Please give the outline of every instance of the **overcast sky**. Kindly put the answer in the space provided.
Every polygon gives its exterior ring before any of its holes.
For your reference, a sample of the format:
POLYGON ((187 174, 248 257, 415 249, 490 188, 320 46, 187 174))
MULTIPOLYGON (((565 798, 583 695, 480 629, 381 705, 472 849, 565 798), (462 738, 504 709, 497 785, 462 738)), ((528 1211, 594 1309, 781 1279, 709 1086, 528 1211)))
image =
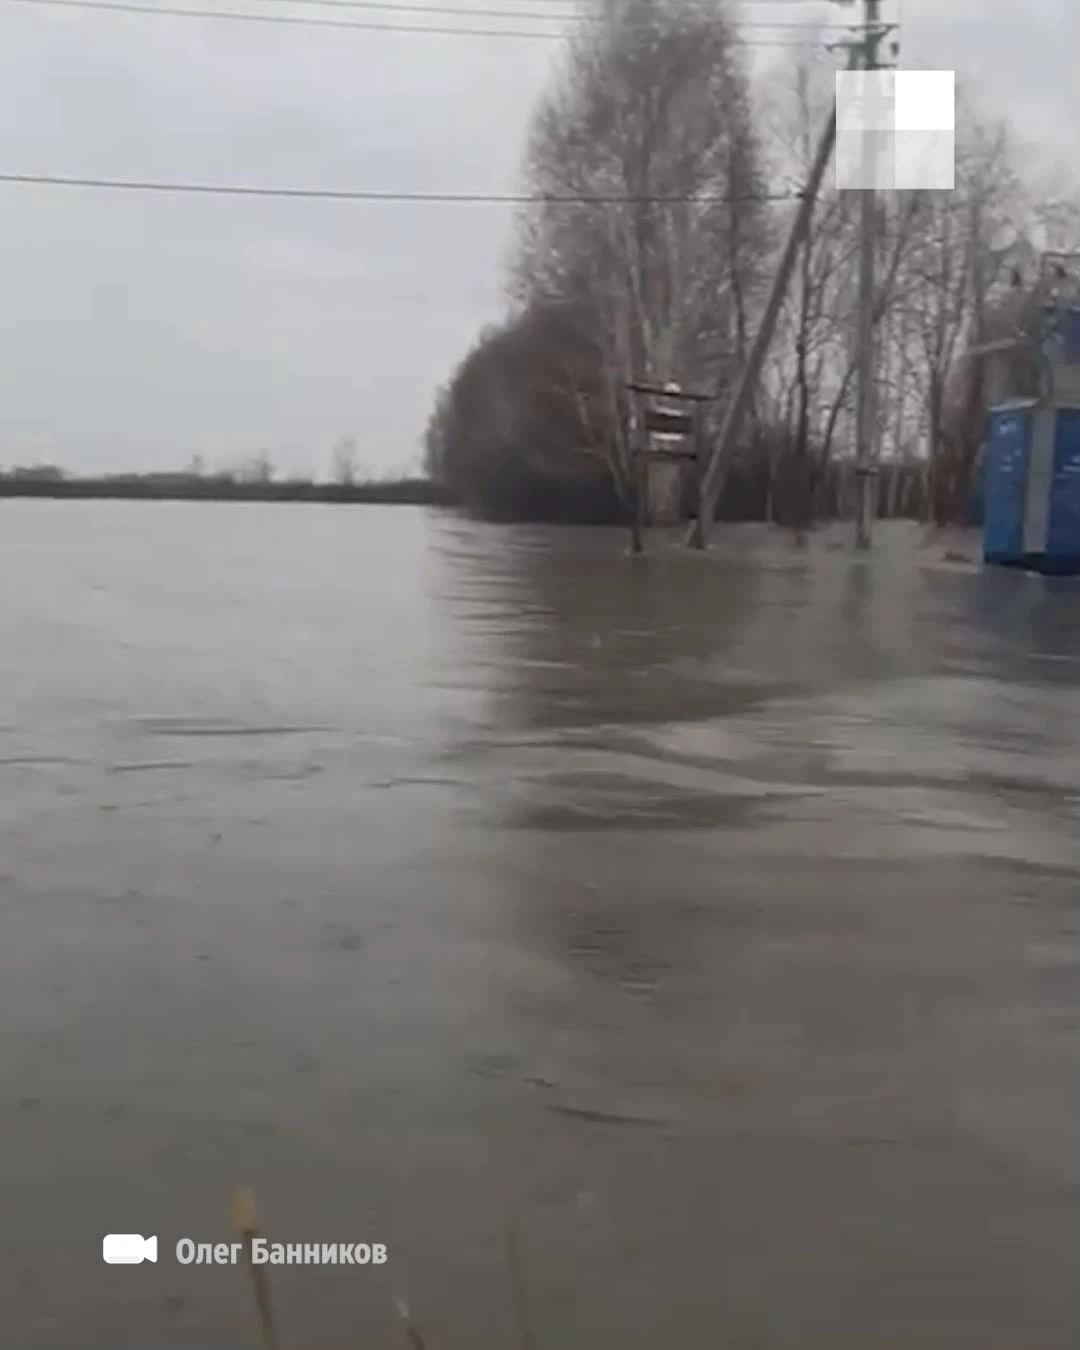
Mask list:
MULTIPOLYGON (((211 464, 228 464, 265 447, 284 472, 325 472, 334 440, 353 434, 363 468, 379 473, 415 466, 432 393, 483 323, 498 315, 511 213, 505 206, 279 201, 161 196, 0 184, 0 465, 50 459, 81 470, 180 467, 198 452, 211 464)), ((408 191, 513 192, 528 116, 559 45, 551 42, 238 23, 53 8, 0 0, 0 172, 408 191)), ((903 0, 903 64, 970 71, 1027 138, 1064 142, 1080 120, 1080 97, 1072 68, 1080 27, 1076 0, 903 0)), ((819 11, 837 23, 857 14, 834 5, 750 0, 739 8, 747 24, 791 22, 819 11)), ((208 7, 396 22, 400 15, 281 5, 270 0, 205 0, 208 7)), ((445 0, 451 6, 553 12, 554 0, 445 0)), ((495 21, 454 16, 443 23, 492 27, 495 21)), ((785 57, 775 50, 757 53, 758 63, 785 57)))

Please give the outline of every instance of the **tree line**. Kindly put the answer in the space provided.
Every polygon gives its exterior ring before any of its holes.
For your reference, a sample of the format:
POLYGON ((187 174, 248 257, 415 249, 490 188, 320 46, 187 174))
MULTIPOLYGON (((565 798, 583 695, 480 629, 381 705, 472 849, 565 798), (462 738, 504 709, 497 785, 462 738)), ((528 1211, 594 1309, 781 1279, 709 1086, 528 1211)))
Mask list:
POLYGON ((447 505, 450 499, 446 490, 428 476, 412 475, 365 477, 359 472, 357 446, 351 438, 340 439, 332 450, 329 481, 301 476, 280 477, 270 455, 264 451, 226 468, 209 469, 199 454, 182 470, 77 475, 54 463, 20 464, 0 473, 0 498, 31 497, 35 498, 357 503, 423 505, 447 505))
POLYGON ((267 502, 312 502, 350 504, 445 506, 451 503, 449 495, 428 477, 402 478, 344 484, 337 482, 320 482, 305 478, 286 478, 261 481, 239 479, 229 474, 193 475, 182 473, 113 474, 98 476, 63 475, 56 477, 12 473, 0 473, 0 498, 21 498, 95 500, 267 502))
MULTIPOLYGON (((612 522, 625 516, 631 494, 632 417, 626 386, 632 380, 677 383, 715 397, 704 415, 708 443, 746 356, 795 206, 792 191, 805 179, 833 92, 834 57, 802 47, 786 67, 755 84, 728 6, 702 7, 692 0, 592 0, 534 113, 524 156, 524 204, 514 223, 503 320, 481 332, 437 394, 425 438, 426 469, 450 497, 482 517, 612 522)), ((1080 206, 1022 171, 1023 155, 1007 122, 989 115, 960 89, 955 190, 883 193, 876 228, 878 286, 874 308, 878 371, 875 411, 882 476, 879 506, 944 522, 966 520, 976 508, 979 455, 986 407, 1001 390, 1022 393, 1035 377, 1030 353, 1021 350, 1002 363, 968 351, 1038 322, 1034 273, 1039 250, 1080 246, 1080 206)), ((725 470, 718 512, 724 518, 767 518, 800 526, 843 509, 854 418, 859 194, 836 190, 831 174, 818 202, 741 441, 725 470)))

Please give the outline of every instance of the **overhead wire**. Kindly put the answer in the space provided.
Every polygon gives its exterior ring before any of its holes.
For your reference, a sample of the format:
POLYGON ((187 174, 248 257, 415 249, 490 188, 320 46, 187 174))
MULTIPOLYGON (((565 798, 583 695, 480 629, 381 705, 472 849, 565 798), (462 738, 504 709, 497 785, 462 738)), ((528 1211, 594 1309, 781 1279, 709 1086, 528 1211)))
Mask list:
MULTIPOLYGON (((274 6, 287 5, 294 8, 301 6, 350 12, 378 12, 390 14, 478 18, 523 19, 530 21, 569 23, 605 23, 604 15, 574 7, 576 0, 518 0, 541 8, 532 9, 476 7, 456 4, 402 3, 398 0, 252 0, 252 4, 274 6), (560 12, 554 5, 569 6, 560 12)), ((751 27, 757 30, 790 30, 805 31, 808 27, 807 21, 766 19, 762 20, 738 21, 739 28, 751 27)), ((45 3, 45 0, 12 0, 12 3, 45 3)), ((69 7, 91 7, 87 4, 69 0, 69 7)), ((647 24, 639 23, 630 27, 647 27, 647 24)), ((164 7, 147 4, 147 9, 164 7)), ((208 9, 207 16, 213 17, 214 11, 208 9)), ((844 29, 852 26, 844 23, 844 29)))
MULTIPOLYGON (((156 194, 396 203, 525 205, 533 202, 557 205, 665 204, 790 201, 802 196, 798 189, 740 197, 719 195, 659 196, 445 192, 264 186, 260 185, 10 172, 0 174, 0 184, 156 194)), ((183 6, 146 4, 136 0, 5 0, 9 4, 155 16, 461 36, 538 38, 563 40, 566 34, 556 31, 525 32, 514 29, 483 29, 343 20, 294 15, 199 9, 183 6)), ((439 12, 435 6, 394 5, 387 0, 300 0, 300 3, 329 5, 335 8, 391 10, 399 14, 410 11, 439 12)), ((736 38, 742 45, 792 47, 819 45, 811 42, 736 38)), ((501 17, 505 11, 476 11, 477 16, 501 17)), ((584 16, 568 14, 556 16, 569 24, 584 16)), ((296 0, 262 0, 266 3, 296 3, 296 0)))
MULTIPOLYGON (((343 30, 378 31, 429 34, 443 36, 464 36, 564 41, 565 34, 556 30, 526 30, 506 28, 483 28, 369 21, 297 14, 262 13, 253 11, 219 10, 172 5, 145 4, 135 0, 5 0, 6 4, 30 7, 44 7, 78 11, 97 11, 163 17, 343 30)), ((799 48, 819 45, 811 39, 784 39, 748 38, 736 35, 731 41, 741 46, 799 48)), ((567 14, 566 23, 575 23, 575 15, 567 14)), ((535 15, 538 21, 543 22, 543 16, 535 15)))
POLYGON ((743 195, 714 194, 637 196, 614 194, 573 194, 487 193, 279 187, 241 184, 218 184, 206 182, 9 173, 0 172, 0 183, 14 185, 33 185, 152 193, 290 199, 403 203, 524 205, 533 203, 559 205, 665 204, 760 203, 796 200, 801 194, 794 190, 743 195))

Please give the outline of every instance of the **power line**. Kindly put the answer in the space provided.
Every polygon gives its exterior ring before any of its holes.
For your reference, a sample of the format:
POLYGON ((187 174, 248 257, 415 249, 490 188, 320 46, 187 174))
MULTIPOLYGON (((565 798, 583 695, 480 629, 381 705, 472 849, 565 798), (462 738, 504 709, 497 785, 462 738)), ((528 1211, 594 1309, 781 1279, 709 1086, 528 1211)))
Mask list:
MULTIPOLYGON (((579 22, 605 24, 605 16, 580 9, 559 12, 551 6, 573 4, 575 0, 524 0, 533 5, 541 4, 541 8, 532 10, 477 8, 409 3, 403 4, 393 0, 253 0, 253 3, 272 5, 302 5, 349 11, 378 11, 404 15, 412 14, 538 20, 544 22, 579 22)), ((738 28, 807 31, 808 21, 784 20, 751 20, 738 22, 738 28)), ((644 23, 635 23, 631 27, 649 27, 644 23)), ((838 25, 847 31, 852 25, 838 25)), ((709 15, 703 6, 700 14, 709 15)))
MULTIPOLYGON (((737 0, 737 7, 749 6, 752 10, 755 6, 765 7, 772 5, 782 8, 797 9, 802 5, 833 6, 845 0, 737 0)), ((584 17, 588 12, 588 0, 521 0, 521 2, 544 7, 552 5, 572 8, 575 16, 584 17)), ((716 18, 715 4, 710 4, 708 0, 686 0, 685 9, 690 12, 696 11, 716 18)), ((349 4, 351 0, 267 0, 268 3, 289 3, 323 5, 349 4)))
POLYGON ((537 204, 571 205, 727 203, 763 203, 794 200, 802 194, 796 191, 735 196, 720 194, 649 196, 558 194, 500 194, 282 187, 155 180, 9 173, 0 173, 0 184, 43 186, 180 195, 194 195, 363 202, 514 205, 537 204))
MULTIPOLYGON (((516 19, 545 22, 569 22, 606 23, 603 15, 572 8, 563 12, 553 9, 554 5, 573 6, 576 0, 523 0, 534 5, 541 4, 541 9, 473 8, 454 4, 450 5, 402 3, 398 0, 252 0, 253 3, 268 5, 313 6, 320 9, 389 13, 399 15, 449 16, 455 17, 516 19)), ((807 21, 783 20, 753 20, 739 22, 739 28, 807 31, 807 21)), ((19 3, 47 3, 47 0, 13 0, 19 3)), ((83 2, 73 7, 90 7, 83 2)), ((852 25, 840 25, 846 32, 852 25)), ((207 17, 213 17, 213 11, 207 11, 207 17)), ((146 9, 159 7, 147 4, 146 9)), ((634 27, 649 26, 635 23, 634 27)))
MULTIPOLYGON (((553 30, 544 31, 468 28, 427 25, 407 25, 298 15, 214 10, 138 3, 134 0, 6 0, 11 4, 76 10, 117 12, 157 17, 170 17, 320 28, 462 36, 552 40, 564 40, 564 34, 553 30)), ((732 38, 732 42, 743 46, 766 47, 802 47, 818 45, 809 40, 732 38)), ((573 22, 574 15, 566 15, 567 22, 573 22)))
POLYGON ((522 2, 542 6, 539 10, 516 11, 459 9, 455 6, 421 5, 401 4, 388 0, 384 3, 373 0, 257 0, 261 4, 298 4, 333 9, 356 10, 380 10, 407 13, 411 11, 438 14, 466 14, 563 20, 589 17, 581 10, 575 7, 575 0, 522 0, 522 2), (562 6, 566 12, 560 14, 553 5, 562 6))

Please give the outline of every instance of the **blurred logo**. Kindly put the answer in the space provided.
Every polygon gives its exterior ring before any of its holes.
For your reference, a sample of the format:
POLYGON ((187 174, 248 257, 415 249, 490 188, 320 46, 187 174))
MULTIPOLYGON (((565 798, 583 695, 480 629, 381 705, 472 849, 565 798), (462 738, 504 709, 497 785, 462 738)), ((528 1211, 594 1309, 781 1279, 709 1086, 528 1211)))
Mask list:
POLYGON ((156 1263, 158 1255, 158 1241, 156 1236, 146 1237, 136 1234, 110 1234, 103 1237, 102 1250, 104 1262, 110 1264, 138 1264, 146 1260, 156 1263))
POLYGON ((835 78, 836 112, 835 186, 841 190, 952 190, 955 184, 955 75, 954 71, 878 69, 837 72, 835 78))

